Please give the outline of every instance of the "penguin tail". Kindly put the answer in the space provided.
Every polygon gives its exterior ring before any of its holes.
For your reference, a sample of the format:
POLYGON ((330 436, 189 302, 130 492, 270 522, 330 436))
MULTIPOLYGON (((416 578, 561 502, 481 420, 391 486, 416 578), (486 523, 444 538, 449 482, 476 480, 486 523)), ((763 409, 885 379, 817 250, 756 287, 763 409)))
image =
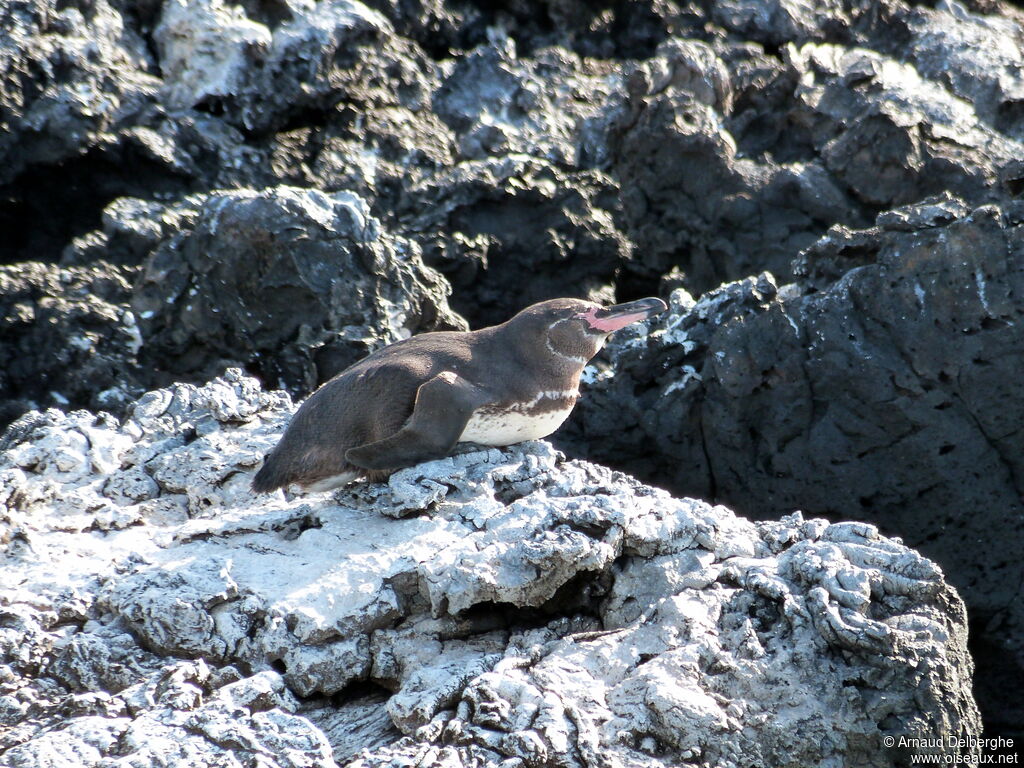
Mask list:
POLYGON ((353 466, 344 461, 333 459, 331 455, 318 450, 308 451, 297 461, 293 453, 286 449, 282 451, 280 446, 266 456, 263 465, 251 480, 250 487, 255 493, 267 493, 296 483, 306 491, 319 492, 333 490, 351 481, 367 475, 379 474, 386 478, 391 472, 375 473, 353 466))
POLYGON ((263 465, 253 478, 251 482, 251 489, 257 493, 269 493, 290 483, 290 478, 285 477, 274 455, 270 454, 266 458, 263 465))

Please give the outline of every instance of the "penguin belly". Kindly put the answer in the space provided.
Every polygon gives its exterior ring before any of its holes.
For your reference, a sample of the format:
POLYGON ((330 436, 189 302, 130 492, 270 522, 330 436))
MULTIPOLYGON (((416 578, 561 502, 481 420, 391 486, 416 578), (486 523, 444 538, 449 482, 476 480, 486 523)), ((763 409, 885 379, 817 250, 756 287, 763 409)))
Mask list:
POLYGON ((578 396, 577 392, 558 393, 547 393, 528 403, 516 403, 506 407, 484 407, 474 412, 460 437, 458 442, 471 442, 492 446, 505 446, 524 441, 540 439, 549 435, 562 425, 571 412, 578 396))

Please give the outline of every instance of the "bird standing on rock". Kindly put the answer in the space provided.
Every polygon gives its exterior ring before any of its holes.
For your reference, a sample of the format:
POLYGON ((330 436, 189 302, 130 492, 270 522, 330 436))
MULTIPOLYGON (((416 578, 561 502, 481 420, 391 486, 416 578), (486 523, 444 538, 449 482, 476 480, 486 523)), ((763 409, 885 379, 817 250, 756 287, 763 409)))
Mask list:
POLYGON ((612 332, 666 310, 663 300, 647 298, 606 308, 582 299, 558 298, 531 305, 502 324, 470 332, 429 332, 395 343, 354 364, 323 385, 299 407, 284 434, 251 483, 254 490, 265 493, 294 483, 310 491, 329 491, 359 477, 382 480, 398 469, 448 455, 459 441, 499 446, 547 437, 565 421, 577 400, 581 372, 612 332))

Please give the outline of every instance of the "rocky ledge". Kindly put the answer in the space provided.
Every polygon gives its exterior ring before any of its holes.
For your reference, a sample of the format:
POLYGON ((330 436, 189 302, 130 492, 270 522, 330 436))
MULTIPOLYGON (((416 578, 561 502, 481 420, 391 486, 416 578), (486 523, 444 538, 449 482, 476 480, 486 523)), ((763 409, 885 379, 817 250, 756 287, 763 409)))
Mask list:
POLYGON ((913 750, 898 745, 979 736, 980 718, 972 697, 964 605, 936 565, 868 524, 806 520, 796 513, 771 522, 750 523, 722 507, 674 497, 599 465, 567 460, 544 441, 465 453, 398 472, 385 484, 357 484, 331 496, 252 495, 247 482, 291 411, 290 399, 233 370, 202 387, 182 384, 150 392, 129 406, 123 423, 103 413, 34 411, 11 425, 0 448, 0 507, 4 525, 0 601, 0 766, 289 766, 900 765, 913 750))

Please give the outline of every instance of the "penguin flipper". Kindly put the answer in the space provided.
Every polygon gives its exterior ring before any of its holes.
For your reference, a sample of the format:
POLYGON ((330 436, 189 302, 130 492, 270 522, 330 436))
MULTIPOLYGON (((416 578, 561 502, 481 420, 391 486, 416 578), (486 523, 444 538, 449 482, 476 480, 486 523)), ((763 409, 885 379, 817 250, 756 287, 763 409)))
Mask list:
POLYGON ((445 457, 453 450, 474 411, 491 400, 485 391, 452 373, 445 371, 418 387, 412 414, 404 426, 391 436, 347 450, 344 458, 351 464, 368 470, 393 470, 414 465, 421 462, 445 457))

